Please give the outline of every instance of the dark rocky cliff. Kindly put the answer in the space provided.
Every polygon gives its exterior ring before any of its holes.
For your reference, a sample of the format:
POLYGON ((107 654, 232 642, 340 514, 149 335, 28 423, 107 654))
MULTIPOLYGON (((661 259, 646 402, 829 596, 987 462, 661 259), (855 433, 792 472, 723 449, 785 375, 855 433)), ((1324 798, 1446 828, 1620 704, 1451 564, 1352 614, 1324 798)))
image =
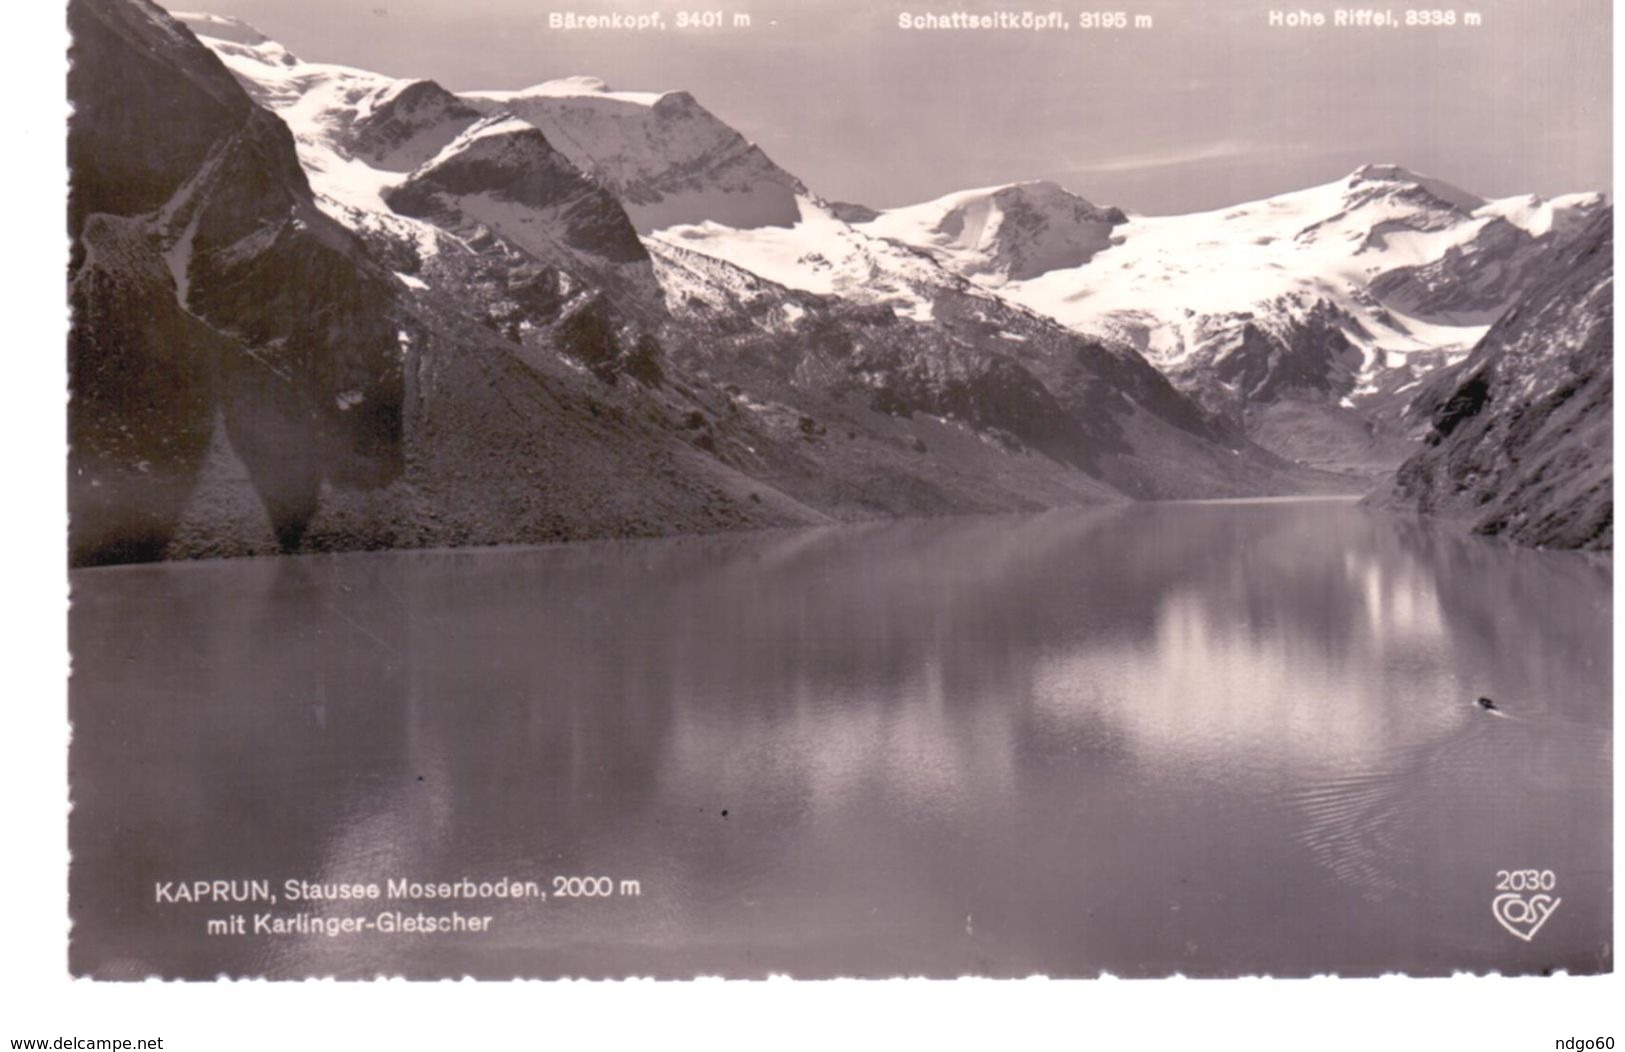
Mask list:
POLYGON ((1433 378, 1410 410, 1430 423, 1423 448, 1400 467, 1392 483, 1372 498, 1383 505, 1464 521, 1473 531, 1532 546, 1595 550, 1612 549, 1612 208, 1593 217, 1584 233, 1554 260, 1551 274, 1522 297, 1490 331, 1468 359, 1433 378))
POLYGON ((70 234, 75 240, 70 351, 70 548, 76 564, 157 557, 168 543, 201 463, 202 444, 217 422, 226 429, 283 546, 297 547, 324 484, 383 485, 399 473, 401 377, 393 283, 346 230, 316 208, 286 126, 253 104, 220 62, 162 10, 144 0, 72 0, 68 14, 74 41, 68 91, 76 109, 69 126, 70 234))

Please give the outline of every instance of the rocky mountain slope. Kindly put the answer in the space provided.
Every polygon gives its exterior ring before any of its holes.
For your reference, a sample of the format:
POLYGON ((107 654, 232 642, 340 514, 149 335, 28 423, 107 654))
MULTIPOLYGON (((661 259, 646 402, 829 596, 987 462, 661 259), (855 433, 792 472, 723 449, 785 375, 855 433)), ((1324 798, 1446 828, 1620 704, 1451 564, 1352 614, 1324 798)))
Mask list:
POLYGON ((484 202, 488 155, 448 142, 442 163, 399 187, 411 203, 448 218, 452 231, 398 215, 389 230, 343 225, 312 192, 288 126, 256 104, 209 50, 159 8, 142 0, 73 0, 70 140, 73 325, 70 340, 70 557, 79 565, 190 555, 553 539, 817 521, 826 517, 702 454, 666 416, 668 393, 635 380, 658 377, 660 350, 653 335, 591 279, 603 268, 631 268, 652 291, 651 265, 614 200, 520 132, 516 148, 536 181, 506 180, 498 200, 520 197, 549 235, 509 246, 486 233, 484 251, 457 248, 476 220, 460 207, 465 193, 484 202), (391 268, 435 260, 444 247, 446 271, 461 276, 455 303, 418 295, 426 282, 391 268), (532 324, 534 355, 504 333, 504 325, 532 324))
MULTIPOLYGON (((571 272, 608 289, 612 301, 653 323, 650 298, 663 298, 667 316, 659 331, 672 363, 688 363, 731 388, 768 383, 756 395, 793 405, 857 404, 885 415, 925 414, 968 427, 1003 448, 1039 452, 1132 496, 1215 495, 1336 483, 1300 477, 1191 405, 1130 347, 1085 340, 999 299, 910 248, 863 235, 685 93, 618 92, 579 77, 519 91, 450 94, 431 82, 400 81, 348 67, 303 62, 250 27, 212 16, 181 15, 253 93, 289 121, 319 197, 334 215, 402 257, 400 269, 433 288, 459 288, 469 281, 454 263, 489 236, 536 259, 550 259, 537 242, 570 240, 509 186, 553 149, 621 201, 653 252, 669 260, 701 254, 739 269, 720 289, 696 288, 724 273, 719 267, 661 267, 663 296, 628 278, 642 254, 626 245, 620 281, 578 259, 571 272), (753 281, 756 297, 781 301, 776 322, 742 328, 726 285, 753 281), (458 180, 455 208, 443 186, 448 165, 468 170, 470 151, 479 151, 484 178, 458 180), (428 230, 403 227, 403 216, 427 221, 428 230), (537 156, 520 164, 521 144, 537 156)), ((521 338, 537 319, 508 313, 501 323, 521 338)), ((607 227, 575 240, 576 256, 607 235, 607 227)), ((1016 245, 1026 267, 1032 252, 1016 245)))
POLYGON ((70 344, 70 475, 71 553, 77 563, 157 557, 172 537, 217 431, 224 430, 281 543, 297 546, 322 487, 384 485, 402 472, 400 430, 403 390, 396 281, 367 259, 352 235, 314 206, 285 125, 252 103, 216 60, 158 8, 140 3, 75 0, 67 12, 74 40, 68 90, 76 108, 69 129, 73 325, 70 344))
POLYGON ((936 421, 1009 453, 1040 454, 1108 484, 1114 491, 1141 499, 1328 490, 1350 482, 1292 470, 1200 410, 1139 357, 1084 340, 1043 319, 982 297, 937 289, 926 321, 897 312, 889 306, 782 287, 709 255, 651 239, 649 243, 674 313, 688 330, 704 336, 671 346, 701 373, 757 395, 807 405, 864 407, 893 417, 936 421))
POLYGON ((985 292, 914 250, 864 238, 900 276, 870 283, 882 293, 862 298, 791 287, 637 230, 719 215, 744 233, 776 230, 822 204, 685 95, 630 96, 575 82, 501 99, 300 60, 244 23, 200 14, 177 21, 146 0, 72 0, 71 235, 71 559, 80 565, 154 558, 646 535, 899 515, 1011 510, 1152 496, 1232 495, 1348 485, 1293 469, 1205 414, 1130 349, 1096 344, 985 292), (602 108, 640 106, 637 123, 602 108))
POLYGON ((1535 284, 1501 317, 1467 359, 1430 379, 1410 410, 1428 424, 1424 448, 1401 465, 1393 481, 1373 498, 1379 504, 1460 520, 1475 532, 1534 546, 1604 550, 1612 549, 1612 209, 1594 215, 1554 261, 1551 274, 1535 284))
POLYGON ((601 79, 573 76, 516 92, 494 91, 465 94, 467 103, 487 113, 509 113, 537 127, 580 169, 618 196, 641 233, 685 222, 714 221, 738 228, 793 224, 796 218, 795 197, 804 190, 799 181, 772 162, 762 151, 682 91, 656 93, 611 91, 601 79))
POLYGON ((656 266, 658 310, 630 245, 617 281, 587 255, 604 231, 576 241, 572 274, 607 290, 618 307, 658 327, 669 367, 698 369, 709 380, 740 389, 773 374, 772 398, 791 404, 855 404, 884 417, 923 413, 954 422, 1007 447, 1053 454, 1067 466, 1104 471, 1109 489, 1135 495, 1212 494, 1330 484, 1292 472, 1208 419, 1130 349, 1076 339, 1058 326, 1006 304, 909 248, 856 234, 796 180, 684 93, 618 92, 579 77, 519 91, 451 94, 431 82, 397 80, 346 67, 304 62, 250 28, 210 16, 181 16, 255 94, 289 122, 320 201, 337 217, 402 259, 401 270, 435 290, 460 290, 468 281, 456 261, 486 252, 485 237, 540 259, 538 241, 571 241, 499 182, 513 185, 517 142, 540 155, 548 147, 614 196, 657 258, 695 257, 693 242, 713 230, 770 246, 783 237, 801 247, 808 228, 826 225, 844 243, 830 248, 833 259, 800 252, 785 282, 771 260, 751 257, 741 272, 724 277, 728 256, 705 243, 715 267, 656 266), (462 186, 456 208, 420 206, 416 187, 444 181, 442 169, 473 146, 510 159, 490 181, 462 186), (1080 452, 1121 429, 1114 415, 1144 415, 1153 445, 1199 447, 1191 463, 1140 464, 1139 447, 1080 452), (779 305, 776 322, 757 326, 729 300, 729 284, 742 280, 779 305), (719 355, 719 335, 728 335, 731 353, 719 355), (408 217, 428 221, 417 229, 402 224, 408 217))
POLYGON ((1390 467, 1409 450, 1397 417, 1417 383, 1436 368, 1463 359, 1500 314, 1547 271, 1555 258, 1606 204, 1600 194, 1577 194, 1549 201, 1527 196, 1489 201, 1396 166, 1366 166, 1331 184, 1195 216, 1140 217, 1098 207, 1049 183, 1023 184, 955 194, 933 202, 879 213, 857 229, 918 248, 974 282, 1082 333, 1129 342, 1186 391, 1243 426, 1255 440, 1285 456, 1327 466, 1372 470, 1390 467))

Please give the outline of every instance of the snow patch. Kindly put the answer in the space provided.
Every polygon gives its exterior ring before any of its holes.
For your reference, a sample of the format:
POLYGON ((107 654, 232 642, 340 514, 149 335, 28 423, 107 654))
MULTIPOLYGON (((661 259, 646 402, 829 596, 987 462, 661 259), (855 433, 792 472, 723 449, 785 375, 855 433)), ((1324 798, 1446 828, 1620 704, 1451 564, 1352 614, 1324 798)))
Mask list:
POLYGON ((251 24, 241 19, 202 12, 173 11, 170 16, 191 28, 195 36, 207 35, 220 40, 247 45, 261 45, 271 42, 267 36, 251 24))
POLYGON ((900 316, 923 322, 932 321, 935 292, 945 287, 962 286, 971 293, 990 296, 960 282, 927 256, 890 241, 868 235, 835 216, 826 202, 804 193, 796 198, 799 217, 795 225, 736 229, 712 221, 671 227, 652 235, 647 241, 709 256, 786 287, 822 295, 836 295, 857 302, 890 306, 900 316))
POLYGON ((481 99, 504 103, 530 98, 554 98, 591 97, 611 99, 643 106, 652 106, 669 93, 657 92, 614 91, 600 78, 588 76, 573 76, 545 82, 515 91, 476 91, 463 93, 464 97, 481 99))

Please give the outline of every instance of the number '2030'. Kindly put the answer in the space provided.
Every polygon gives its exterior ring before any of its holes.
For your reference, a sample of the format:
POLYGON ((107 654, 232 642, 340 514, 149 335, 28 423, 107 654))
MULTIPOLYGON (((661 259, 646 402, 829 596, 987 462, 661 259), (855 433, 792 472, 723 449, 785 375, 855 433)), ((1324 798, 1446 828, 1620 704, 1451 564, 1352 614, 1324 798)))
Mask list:
POLYGON ((1495 886, 1497 891, 1549 891, 1555 888, 1557 878, 1552 870, 1542 870, 1525 869, 1516 871, 1497 870, 1497 882, 1495 886))

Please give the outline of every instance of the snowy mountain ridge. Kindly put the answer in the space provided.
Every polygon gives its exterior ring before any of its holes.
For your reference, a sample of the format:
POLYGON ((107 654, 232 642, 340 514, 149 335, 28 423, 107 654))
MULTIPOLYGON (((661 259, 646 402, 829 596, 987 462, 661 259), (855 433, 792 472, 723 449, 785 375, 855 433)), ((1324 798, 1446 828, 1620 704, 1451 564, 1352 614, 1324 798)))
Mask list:
POLYGON ((303 62, 244 22, 208 15, 179 16, 293 129, 320 202, 346 222, 413 236, 431 254, 444 234, 412 225, 384 204, 386 192, 483 117, 511 116, 540 129, 553 147, 618 197, 640 234, 716 257, 790 288, 893 306, 901 316, 929 321, 933 289, 959 278, 1089 336, 1128 343, 1179 382, 1220 406, 1301 386, 1300 369, 1242 367, 1235 359, 1265 342, 1280 352, 1307 326, 1338 337, 1337 362, 1315 364, 1312 385, 1348 406, 1391 395, 1437 366, 1461 359, 1484 334, 1530 272, 1605 202, 1600 194, 1486 200, 1396 165, 1367 165, 1336 182, 1206 213, 1145 217, 1096 205, 1050 181, 1016 183, 959 192, 852 223, 683 92, 614 91, 596 77, 562 77, 516 91, 446 92, 433 82, 401 80, 342 66, 303 62), (416 124, 397 131, 398 148, 365 155, 366 133, 383 111, 414 101, 416 124))
POLYGON ((1195 215, 1144 216, 1096 204, 1050 181, 1029 181, 962 191, 920 204, 881 211, 821 199, 685 92, 616 91, 592 76, 552 79, 522 90, 452 93, 431 81, 406 81, 341 66, 302 62, 246 24, 210 16, 185 16, 188 23, 258 98, 291 126, 320 204, 352 228, 412 244, 424 260, 489 233, 526 246, 570 241, 558 229, 537 234, 536 217, 465 200, 456 222, 424 223, 390 205, 403 185, 474 129, 539 130, 548 147, 613 194, 643 240, 674 317, 701 303, 709 324, 716 304, 735 301, 721 269, 670 265, 674 250, 706 256, 759 277, 780 291, 839 299, 917 324, 975 323, 1012 353, 1027 339, 1024 324, 1004 325, 1011 309, 1064 326, 1117 356, 1144 357, 1186 393, 1284 457, 1335 470, 1367 473, 1393 466, 1413 438, 1401 423, 1404 404, 1431 371, 1463 359, 1560 249, 1608 203, 1601 194, 1487 199, 1393 164, 1368 165, 1327 184, 1195 215), (1322 435, 1306 445, 1293 434, 1307 428, 1322 435), (695 282, 715 278, 723 287, 699 290, 695 282))
MULTIPOLYGON (((1407 383, 1429 368, 1465 357, 1539 264, 1607 203, 1601 194, 1575 194, 1548 201, 1530 195, 1489 201, 1395 165, 1367 165, 1336 182, 1206 213, 1171 216, 1126 215, 1111 225, 1103 245, 1099 228, 1082 231, 1072 249, 1088 258, 1036 272, 1012 273, 995 263, 1010 247, 971 246, 942 236, 945 222, 997 210, 995 202, 1014 186, 955 194, 925 204, 889 210, 858 229, 921 248, 949 268, 1075 330, 1127 340, 1176 380, 1213 370, 1243 347, 1249 327, 1278 333, 1302 325, 1315 314, 1335 318, 1335 327, 1360 360, 1335 395, 1356 400, 1394 386, 1391 374, 1399 370, 1407 383)), ((1050 220, 1033 225, 1038 235, 1051 237, 1081 210, 1100 210, 1069 193, 1050 220)))
MULTIPOLYGON (((794 223, 801 184, 737 132, 704 109, 686 92, 613 91, 598 78, 577 76, 550 80, 516 91, 470 91, 457 96, 432 81, 396 78, 339 64, 306 62, 243 20, 190 11, 175 16, 222 59, 257 101, 276 112, 293 130, 320 201, 347 222, 362 221, 403 233, 413 230, 394 222, 381 204, 382 192, 480 117, 507 114, 541 129, 551 146, 617 196, 641 233, 680 223, 712 219, 740 228, 794 223), (393 121, 401 150, 378 152, 367 134, 371 126, 393 121)), ((418 230, 427 250, 435 251, 432 232, 418 230)))

